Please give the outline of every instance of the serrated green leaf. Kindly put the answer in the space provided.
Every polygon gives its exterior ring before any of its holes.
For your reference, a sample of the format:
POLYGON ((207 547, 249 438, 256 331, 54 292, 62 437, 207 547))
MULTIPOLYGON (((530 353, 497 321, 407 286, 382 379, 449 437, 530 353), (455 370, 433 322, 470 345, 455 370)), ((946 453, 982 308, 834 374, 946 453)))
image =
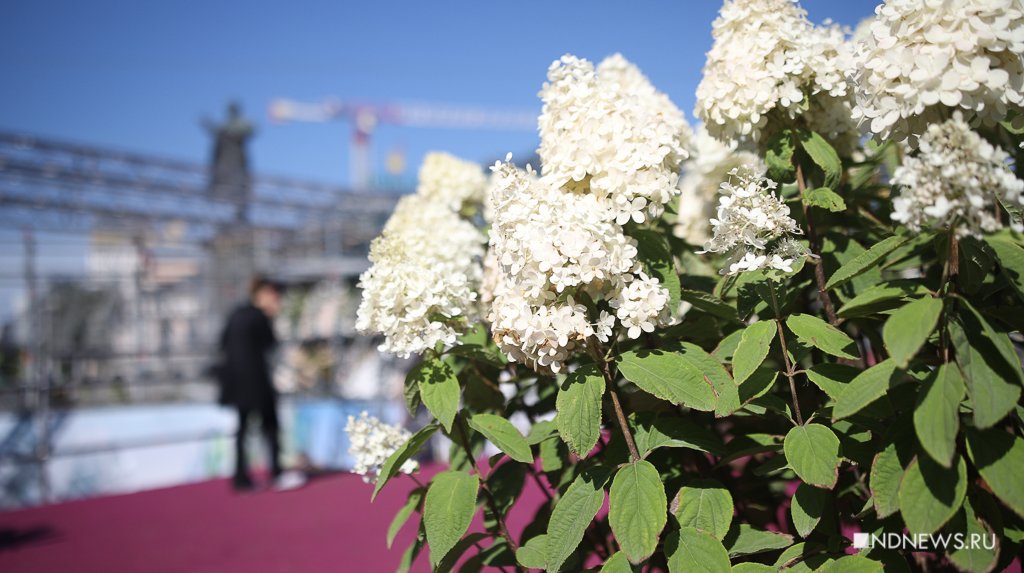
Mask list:
POLYGON ((804 202, 811 206, 825 209, 834 212, 841 212, 847 209, 844 199, 828 187, 820 187, 806 191, 803 198, 804 202))
POLYGON ((767 367, 761 367, 746 379, 738 389, 740 402, 746 404, 765 395, 774 385, 779 373, 776 369, 767 367))
POLYGON ((748 524, 734 523, 723 541, 730 557, 755 554, 789 547, 793 543, 793 539, 790 535, 757 529, 748 524))
POLYGON ((970 429, 966 432, 968 453, 979 472, 995 495, 1020 516, 1024 518, 1024 490, 1021 486, 1021 481, 1024 474, 1024 440, 997 428, 985 430, 970 429))
POLYGON ((424 502, 423 523, 430 552, 431 563, 438 564, 444 557, 458 542, 467 531, 476 509, 476 500, 479 487, 479 478, 464 471, 446 471, 435 475, 428 488, 424 502))
POLYGON ((856 343, 840 330, 817 317, 806 314, 794 314, 786 319, 786 324, 799 340, 828 354, 842 358, 853 359, 858 358, 856 343))
POLYGON ((915 282, 900 280, 879 284, 868 288, 847 301, 838 312, 839 316, 845 318, 864 316, 895 306, 899 301, 908 301, 928 293, 927 288, 915 282))
POLYGON ((732 497, 728 490, 718 481, 709 479, 703 479, 692 481, 680 489, 673 501, 674 513, 680 526, 685 527, 692 527, 700 531, 710 534, 720 540, 724 538, 730 527, 733 517, 734 507, 732 497))
POLYGON ((599 573, 633 573, 633 569, 623 552, 617 551, 608 558, 600 569, 599 573))
POLYGON ((1019 365, 1014 367, 1006 363, 999 349, 985 334, 985 328, 975 315, 968 313, 958 313, 958 320, 949 321, 948 330, 955 352, 955 359, 962 373, 973 409, 974 424, 981 429, 992 427, 1012 411, 1020 396, 1020 387, 1008 381, 1019 376, 1019 365))
POLYGON ((818 571, 822 573, 883 573, 883 562, 875 561, 861 555, 847 555, 828 563, 818 571))
POLYGON ((702 376, 704 381, 711 384, 715 398, 714 408, 715 416, 719 418, 729 415, 740 408, 738 387, 720 362, 697 345, 689 342, 682 342, 679 352, 702 376))
POLYGON ((481 532, 472 532, 461 538, 456 544, 435 567, 436 571, 453 571, 456 564, 471 547, 473 547, 483 540, 489 538, 488 534, 481 532))
POLYGON ((392 477, 397 474, 404 463, 417 453, 422 446, 426 443, 438 428, 437 424, 428 424, 410 437, 408 441, 397 449, 383 464, 377 478, 371 498, 371 502, 392 477))
POLYGON ((842 163, 835 149, 818 133, 807 130, 799 130, 800 145, 816 165, 821 168, 825 175, 825 186, 834 188, 839 184, 842 174, 842 163))
POLYGON ((683 527, 666 536, 665 549, 670 573, 728 573, 730 569, 729 555, 721 541, 709 534, 690 527, 683 527))
POLYGON ((667 501, 661 476, 656 468, 644 459, 630 463, 619 469, 614 478, 609 493, 609 524, 620 547, 631 563, 639 563, 653 554, 658 542, 660 533, 666 524, 667 501))
POLYGON ((414 489, 410 492, 404 505, 399 509, 388 528, 386 539, 387 547, 390 549, 397 534, 412 514, 418 508, 426 491, 423 487, 414 489))
POLYGON ((917 456, 910 464, 905 472, 899 488, 899 509, 911 534, 931 534, 938 530, 955 515, 962 505, 967 485, 966 463, 959 455, 954 461, 954 467, 949 469, 943 467, 926 456, 917 456))
POLYGON ((537 444, 550 437, 557 432, 557 425, 556 420, 540 420, 532 425, 526 437, 527 443, 532 446, 537 444))
POLYGON ((563 469, 568 462, 568 449, 564 442, 557 436, 552 436, 539 442, 539 456, 541 460, 541 467, 544 472, 555 472, 563 469))
POLYGON ((910 237, 897 235, 882 240, 841 267, 830 277, 826 284, 826 289, 831 290, 840 286, 864 272, 872 268, 883 258, 908 241, 910 237))
POLYGON ((446 431, 451 432, 453 422, 459 406, 460 388, 456 375, 451 366, 445 361, 435 358, 428 358, 416 366, 414 370, 422 402, 431 413, 442 425, 446 431))
POLYGON ((995 253, 1003 273, 1021 299, 1024 300, 1024 249, 1013 242, 999 237, 991 237, 986 239, 986 243, 990 246, 995 253))
POLYGON ((530 539, 517 549, 515 556, 518 563, 524 567, 532 569, 547 569, 547 556, 548 536, 545 534, 541 534, 530 539))
POLYGON ((794 144, 792 131, 785 128, 768 141, 765 152, 765 161, 768 177, 779 183, 785 183, 793 181, 795 177, 795 169, 793 164, 794 144))
POLYGON ((609 471, 601 467, 593 467, 584 470, 572 483, 563 495, 559 498, 552 511, 547 530, 547 562, 549 570, 557 571, 565 561, 576 549, 583 537, 585 531, 603 505, 605 496, 603 487, 609 476, 609 471))
POLYGON ((701 291, 686 289, 681 289, 680 294, 681 300, 688 302, 695 308, 721 318, 734 322, 738 320, 737 312, 735 308, 712 294, 701 291))
POLYGON ((618 367, 623 376, 647 393, 672 403, 686 406, 700 411, 711 411, 715 409, 716 397, 711 384, 705 380, 701 372, 680 354, 661 351, 644 351, 627 352, 620 356, 618 367))
POLYGON ((905 470, 900 463, 895 444, 891 444, 876 455, 873 461, 869 477, 869 488, 872 494, 872 501, 879 518, 885 518, 899 511, 898 491, 905 470))
POLYGON ((732 573, 775 573, 779 570, 774 567, 759 563, 749 562, 745 562, 734 565, 731 569, 732 573))
POLYGON ((761 365, 767 356, 776 334, 777 328, 775 321, 767 320, 753 323, 744 329, 740 342, 733 356, 733 377, 736 385, 740 385, 761 365))
POLYGON ((965 392, 965 386, 959 370, 955 364, 944 364, 928 377, 921 386, 913 416, 915 430, 922 447, 928 455, 945 467, 950 467, 956 450, 956 438, 959 431, 959 406, 965 392))
POLYGON ((820 363, 808 368, 805 372, 808 379, 834 400, 844 391, 847 386, 862 370, 851 366, 833 363, 820 363))
POLYGON ((594 365, 588 365, 580 368, 567 376, 560 386, 556 401, 557 416, 556 421, 560 435, 572 451, 584 458, 595 446, 599 436, 601 421, 601 403, 606 385, 605 380, 594 365))
POLYGON ((890 358, 863 371, 846 386, 836 400, 833 410, 833 418, 838 420, 853 415, 884 395, 894 383, 899 374, 894 363, 890 358))
POLYGON ((793 427, 787 434, 784 441, 784 450, 789 467, 805 482, 814 486, 829 489, 835 486, 838 476, 840 441, 832 430, 824 425, 812 423, 793 427))
POLYGON ((946 531, 956 533, 962 533, 968 538, 982 539, 982 536, 989 536, 977 547, 965 547, 958 549, 953 548, 947 552, 947 558, 961 571, 972 573, 987 573, 993 571, 997 563, 1000 549, 999 536, 990 524, 985 519, 992 521, 990 515, 998 515, 999 510, 988 496, 980 491, 967 496, 964 501, 964 505, 947 527, 946 531), (991 512, 983 511, 981 507, 975 508, 975 500, 983 503, 987 501, 991 512), (984 547, 991 539, 995 540, 995 546, 991 549, 984 547))
POLYGON ((905 369, 910 361, 925 344, 938 323, 943 307, 942 298, 925 297, 909 303, 895 311, 886 322, 883 331, 883 340, 897 368, 905 369))
POLYGON ((825 506, 829 498, 829 491, 805 484, 800 484, 792 498, 791 515, 797 533, 802 537, 807 537, 819 523, 824 513, 825 506))
POLYGON ((635 443, 643 458, 657 448, 666 447, 674 448, 679 447, 718 455, 723 445, 716 435, 706 427, 698 424, 689 419, 667 413, 649 412, 633 415, 630 421, 635 443))
POLYGON ((503 452, 516 461, 527 463, 533 463, 533 458, 530 448, 523 435, 506 419, 495 414, 474 414, 469 420, 469 425, 489 440, 503 452))

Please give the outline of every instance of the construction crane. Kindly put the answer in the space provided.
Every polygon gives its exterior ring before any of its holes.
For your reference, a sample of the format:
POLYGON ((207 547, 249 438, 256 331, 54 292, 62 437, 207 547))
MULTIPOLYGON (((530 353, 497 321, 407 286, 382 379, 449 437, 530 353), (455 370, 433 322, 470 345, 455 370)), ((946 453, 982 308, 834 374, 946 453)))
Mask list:
POLYGON ((352 136, 350 150, 350 170, 353 189, 366 190, 369 186, 371 174, 371 140, 376 127, 382 124, 426 128, 479 129, 519 131, 536 129, 537 114, 533 111, 509 110, 496 110, 462 106, 454 106, 414 103, 375 103, 348 101, 335 98, 329 98, 319 102, 301 102, 285 99, 277 99, 271 102, 268 111, 270 119, 273 123, 349 121, 352 126, 352 136))

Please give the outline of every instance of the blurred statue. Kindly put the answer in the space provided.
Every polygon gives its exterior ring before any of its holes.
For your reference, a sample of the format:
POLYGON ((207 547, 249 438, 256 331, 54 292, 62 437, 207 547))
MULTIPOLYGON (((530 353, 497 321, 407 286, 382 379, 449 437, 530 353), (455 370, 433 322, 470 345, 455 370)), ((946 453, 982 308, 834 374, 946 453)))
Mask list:
POLYGON ((227 120, 221 125, 207 119, 202 120, 202 125, 215 138, 211 169, 210 192, 213 197, 230 201, 237 206, 236 217, 240 222, 245 216, 245 206, 249 200, 251 184, 246 148, 246 142, 256 133, 253 125, 241 115, 240 105, 236 102, 231 102, 227 109, 227 120))

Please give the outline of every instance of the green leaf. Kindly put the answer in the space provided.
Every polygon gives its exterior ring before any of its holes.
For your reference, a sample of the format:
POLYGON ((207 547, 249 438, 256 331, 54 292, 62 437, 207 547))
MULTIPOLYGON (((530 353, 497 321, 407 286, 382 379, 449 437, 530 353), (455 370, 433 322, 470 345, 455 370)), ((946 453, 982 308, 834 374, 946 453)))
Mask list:
POLYGON ((678 309, 680 301, 680 279, 676 272, 673 258, 669 246, 661 233, 650 230, 635 230, 630 233, 637 241, 638 261, 643 265, 650 275, 659 280, 660 284, 668 290, 669 296, 669 308, 678 309))
POLYGON ((442 425, 446 431, 451 432, 453 421, 459 406, 460 390, 459 384, 455 373, 447 362, 436 358, 428 358, 415 367, 413 375, 418 384, 422 402, 431 413, 442 425))
POLYGON ((921 386, 913 416, 915 430, 922 447, 928 455, 945 467, 950 467, 956 450, 956 438, 959 431, 959 405, 964 396, 965 386, 958 368, 951 364, 943 364, 939 369, 931 374, 921 386))
POLYGON ((651 555, 657 546, 660 533, 666 524, 667 500, 662 479, 658 471, 649 461, 639 460, 620 468, 616 474, 609 491, 609 524, 621 548, 631 563, 639 563, 651 555))
POLYGON ((822 573, 883 573, 883 563, 878 561, 874 561, 862 555, 848 555, 828 563, 818 571, 822 573))
POLYGON ((847 206, 843 198, 828 187, 819 187, 805 192, 803 199, 805 203, 811 206, 822 208, 834 212, 841 212, 846 210, 847 206))
POLYGON ((439 563, 467 531, 476 509, 476 501, 479 485, 478 477, 463 471, 446 471, 435 475, 430 484, 424 501, 423 522, 430 551, 430 561, 435 564, 439 563))
POLYGON ((817 386, 833 400, 837 399, 847 386, 862 370, 851 366, 833 363, 821 363, 808 368, 805 373, 809 380, 817 386))
POLYGON ((609 470, 599 467, 593 467, 584 470, 572 483, 563 495, 559 498, 552 511, 547 530, 547 562, 549 570, 558 571, 564 562, 576 549, 583 537, 585 531, 603 505, 605 496, 603 487, 609 476, 609 470))
POLYGON ((547 560, 548 536, 545 534, 541 534, 530 539, 516 550, 516 559, 519 564, 530 569, 547 569, 547 560))
POLYGON ((915 282, 899 280, 901 281, 892 281, 867 288, 848 301, 838 312, 838 316, 846 318, 870 315, 880 310, 891 308, 896 302, 911 300, 922 295, 928 294, 928 290, 922 285, 915 282))
POLYGON ((739 396, 741 404, 746 404, 766 394, 773 386, 779 374, 777 369, 766 367, 759 368, 745 380, 739 388, 739 396))
POLYGON ((532 446, 540 443, 544 440, 552 436, 557 430, 557 424, 555 420, 539 420, 530 429, 526 437, 527 443, 532 446))
POLYGON ((971 429, 967 431, 967 450, 975 466, 994 494, 1018 515, 1024 518, 1024 489, 1021 485, 1024 474, 1024 440, 999 429, 977 430, 971 429))
POLYGON ((793 333, 803 342, 828 354, 842 358, 857 359, 857 347, 853 340, 837 328, 817 317, 806 314, 794 314, 786 319, 786 324, 793 333))
POLYGON ((432 423, 422 428, 410 437, 408 441, 397 449, 383 464, 377 478, 371 500, 372 501, 392 477, 398 473, 403 464, 416 454, 419 450, 430 438, 439 427, 432 423))
POLYGON ((967 485, 967 475, 966 464, 962 458, 957 456, 954 468, 946 469, 926 456, 917 456, 907 468, 899 488, 899 509, 911 534, 931 534, 938 530, 955 515, 962 505, 967 485))
POLYGON ((481 532, 472 532, 461 538, 456 544, 434 568, 438 571, 453 571, 456 564, 470 548, 478 544, 483 540, 489 538, 488 534, 481 532))
POLYGON ((424 488, 420 487, 412 490, 409 494, 405 503, 396 514, 388 528, 386 540, 387 546, 390 549, 397 534, 412 514, 418 507, 423 498, 425 492, 424 488))
POLYGON ((747 524, 734 523, 722 543, 727 550, 730 557, 755 554, 784 548, 789 546, 793 543, 793 539, 790 535, 757 529, 747 524))
POLYGON ((715 316, 734 322, 738 320, 737 312, 735 308, 725 302, 712 294, 701 291, 686 289, 681 289, 680 294, 681 300, 691 303, 694 308, 715 316))
POLYGON ((744 562, 735 565, 731 568, 732 573, 776 573, 779 569, 768 565, 752 562, 744 562))
POLYGON ((630 424, 633 430, 635 444, 644 458, 657 448, 666 447, 672 448, 681 447, 717 455, 723 446, 717 436, 705 426, 699 425, 690 419, 679 416, 657 412, 634 414, 630 424))
POLYGON ((824 513, 825 506, 829 498, 828 491, 805 484, 800 484, 792 498, 791 515, 797 533, 802 537, 807 537, 819 523, 824 513))
POLYGON ((552 436, 540 442, 539 447, 539 456, 541 460, 541 467, 544 472, 554 472, 563 469, 568 462, 568 449, 564 442, 557 436, 552 436))
POLYGON ((594 365, 588 365, 580 368, 567 376, 560 386, 556 401, 557 416, 556 421, 559 433, 571 451, 582 457, 586 456, 595 446, 599 436, 601 421, 601 403, 606 387, 605 380, 594 365))
POLYGON ((842 163, 836 151, 822 136, 815 132, 807 130, 799 130, 800 142, 803 149, 817 166, 821 168, 825 175, 825 186, 833 188, 839 184, 842 174, 842 163))
POLYGON ((974 424, 981 429, 990 428, 1012 411, 1020 396, 1021 388, 1010 381, 1019 376, 1020 366, 1015 367, 1007 363, 998 347, 985 334, 987 323, 982 322, 970 312, 958 314, 958 319, 949 321, 948 330, 955 352, 955 359, 963 375, 973 409, 974 424))
POLYGON ((503 452, 516 461, 527 463, 533 463, 533 458, 530 448, 523 435, 505 418, 492 414, 475 414, 469 420, 469 425, 482 434, 503 452))
POLYGON ((898 378, 899 374, 896 370, 896 365, 890 358, 862 372, 847 385, 837 399, 833 411, 833 418, 838 420, 855 414, 876 400, 884 396, 898 378))
POLYGON ((895 443, 891 444, 874 457, 869 477, 869 488, 872 494, 872 501, 879 518, 885 518, 895 513, 899 510, 898 494, 901 480, 905 471, 900 462, 895 443))
POLYGON ((674 508, 673 513, 681 527, 692 527, 700 531, 710 534, 720 540, 724 538, 730 527, 733 517, 734 507, 732 497, 728 490, 718 481, 709 479, 692 480, 688 485, 680 489, 673 502, 674 508))
POLYGON ((895 311, 886 322, 883 331, 883 339, 892 359, 898 368, 905 369, 911 360, 924 345, 935 328, 943 308, 942 298, 925 297, 909 303, 895 311))
POLYGON ((810 423, 805 425, 793 427, 787 434, 784 440, 784 450, 789 466, 803 481, 814 486, 829 489, 835 486, 838 476, 838 468, 841 461, 839 455, 840 441, 832 430, 824 425, 810 423))
POLYGON ((768 141, 765 153, 765 162, 768 169, 767 173, 768 177, 779 183, 784 183, 793 181, 795 177, 795 169, 793 163, 794 146, 792 130, 784 129, 768 141))
POLYGON ((1012 241, 997 237, 988 237, 986 242, 995 253, 1004 274, 1021 299, 1024 300, 1024 250, 1012 241))
POLYGON ((744 329, 740 342, 733 356, 733 377, 736 385, 740 385, 761 365, 767 356, 777 331, 776 323, 770 320, 766 320, 753 323, 744 329))
POLYGON ((395 573, 409 573, 413 563, 422 549, 424 542, 424 537, 421 530, 416 537, 403 553, 395 573))
POLYGON ((716 397, 714 407, 715 416, 720 418, 732 413, 740 408, 738 387, 720 362, 714 357, 695 344, 688 342, 683 342, 680 349, 680 353, 702 376, 704 381, 712 385, 713 393, 716 397))
POLYGON ((716 397, 711 384, 705 380, 701 372, 680 354, 664 352, 659 350, 651 351, 644 350, 627 352, 620 356, 618 367, 624 377, 645 392, 674 404, 680 404, 700 411, 711 411, 715 409, 716 397))
POLYGON ((677 531, 673 531, 666 537, 665 548, 670 573, 728 573, 730 569, 729 555, 721 541, 709 534, 690 527, 683 527, 677 531))
POLYGON ((960 549, 953 549, 947 552, 948 559, 961 571, 973 573, 987 573, 993 571, 997 563, 1000 549, 999 536, 990 523, 991 519, 990 515, 998 515, 999 511, 990 497, 982 492, 976 492, 965 497, 963 508, 951 521, 946 531, 953 533, 963 533, 967 538, 985 536, 996 539, 995 547, 991 549, 985 548, 983 543, 978 547, 964 547, 960 549), (982 506, 980 513, 975 507, 975 502, 982 506))
POLYGON ((626 557, 622 551, 617 551, 607 559, 598 573, 632 573, 633 570, 626 557))
POLYGON ((909 240, 909 236, 896 235, 882 240, 841 267, 830 277, 826 284, 826 289, 831 290, 844 284, 850 280, 874 267, 880 260, 905 243, 909 240))

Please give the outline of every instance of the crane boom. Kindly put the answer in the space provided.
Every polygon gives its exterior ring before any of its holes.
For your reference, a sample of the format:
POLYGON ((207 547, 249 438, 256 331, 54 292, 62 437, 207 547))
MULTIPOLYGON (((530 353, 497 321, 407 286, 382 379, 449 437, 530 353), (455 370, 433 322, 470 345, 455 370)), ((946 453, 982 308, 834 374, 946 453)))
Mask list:
POLYGON ((302 102, 286 99, 276 99, 269 106, 270 119, 277 122, 295 121, 302 122, 325 122, 337 120, 353 120, 359 128, 363 128, 359 123, 372 122, 372 127, 379 123, 417 127, 506 130, 515 131, 536 129, 536 112, 520 110, 501 110, 467 106, 414 103, 368 103, 330 98, 317 102, 302 102))

